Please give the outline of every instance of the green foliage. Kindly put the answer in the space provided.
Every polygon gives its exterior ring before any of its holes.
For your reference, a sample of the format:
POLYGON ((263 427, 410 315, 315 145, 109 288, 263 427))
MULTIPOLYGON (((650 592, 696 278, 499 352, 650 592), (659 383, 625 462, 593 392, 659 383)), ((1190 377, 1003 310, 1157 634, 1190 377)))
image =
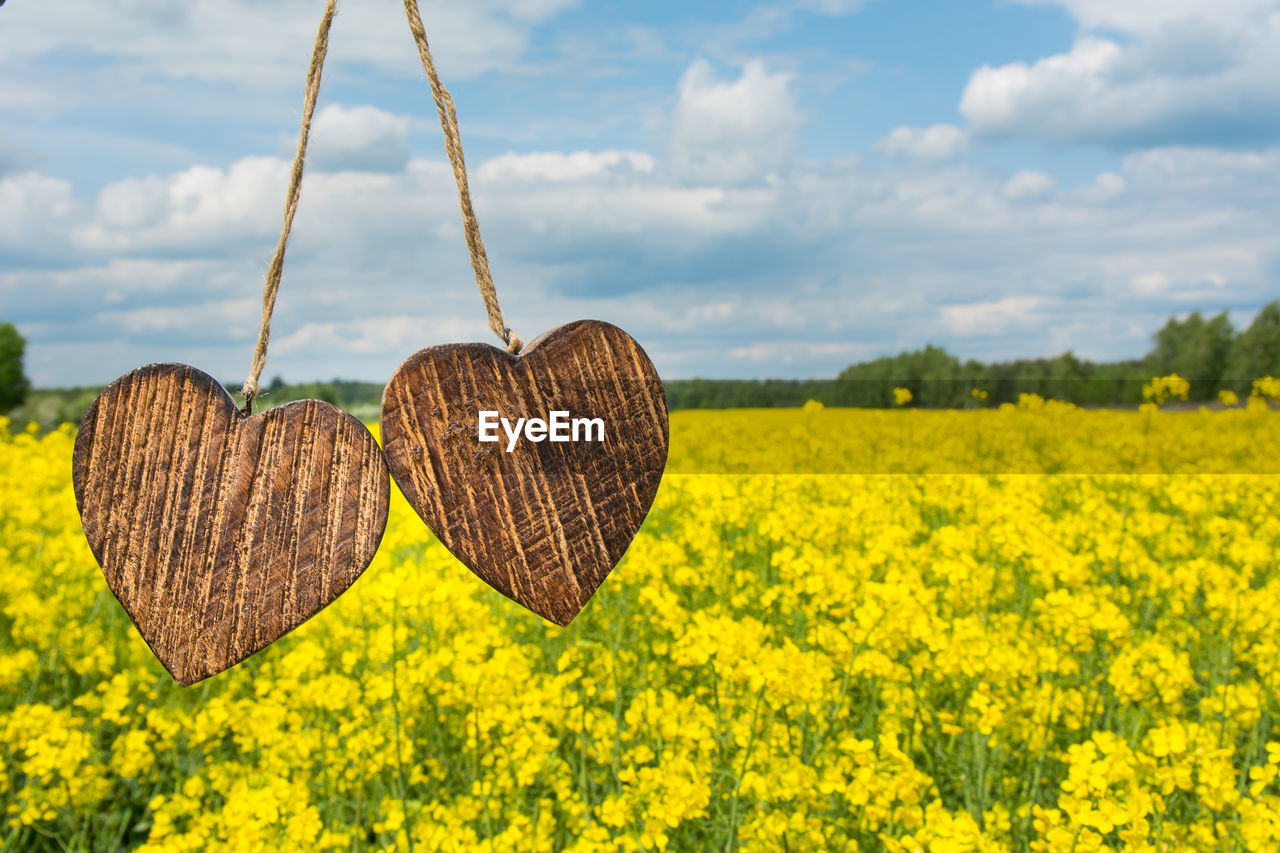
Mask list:
POLYGON ((36 424, 40 432, 48 432, 65 423, 78 424, 89 406, 102 389, 97 386, 65 389, 32 389, 23 404, 12 409, 8 414, 11 420, 10 429, 15 431, 23 429, 29 424, 36 424))
POLYGON ((1241 393, 1247 393, 1253 380, 1266 376, 1280 377, 1280 301, 1273 301, 1261 309, 1249 327, 1234 340, 1228 360, 1223 385, 1241 393))
POLYGON ((918 406, 958 408, 967 406, 972 399, 971 390, 988 380, 987 368, 979 363, 971 361, 964 364, 941 348, 928 345, 923 350, 910 351, 853 365, 842 372, 836 380, 835 402, 839 405, 882 407, 893 405, 893 388, 902 387, 911 391, 913 403, 918 406))
POLYGON ((1141 387, 1152 376, 1140 360, 1100 364, 1082 360, 1069 351, 1051 359, 1026 359, 990 365, 990 385, 982 387, 989 392, 988 404, 1016 403, 1020 394, 1034 394, 1083 406, 1134 405, 1142 402, 1141 387))
POLYGON ((1155 346, 1146 359, 1152 375, 1166 376, 1175 373, 1191 382, 1190 397, 1197 400, 1210 399, 1220 389, 1235 338, 1235 332, 1225 311, 1207 320, 1198 312, 1192 312, 1183 322, 1172 317, 1155 336, 1155 346))
POLYGON ((25 340, 12 323, 0 323, 0 412, 6 412, 22 404, 26 399, 30 386, 23 369, 25 340))
MULTIPOLYGON (((366 420, 376 420, 380 407, 383 384, 335 379, 331 381, 288 384, 278 375, 264 387, 255 404, 255 411, 302 399, 316 399, 336 405, 366 420)), ((227 387, 239 401, 240 386, 227 387)))
POLYGON ((964 363, 940 347, 931 346, 849 366, 834 381, 805 381, 679 380, 667 383, 670 409, 790 406, 812 398, 827 405, 869 407, 893 406, 893 388, 904 387, 912 393, 912 406, 958 408, 1016 402, 1021 394, 1035 394, 1084 406, 1136 405, 1142 402, 1142 387, 1154 376, 1176 373, 1189 380, 1191 401, 1210 401, 1225 387, 1247 394, 1253 380, 1267 375, 1280 376, 1280 301, 1265 305, 1246 332, 1236 335, 1225 311, 1207 320, 1196 311, 1183 320, 1172 317, 1154 337, 1153 348, 1143 359, 1104 363, 1085 361, 1069 351, 1054 358, 1024 359, 987 365, 972 360, 964 363), (986 399, 975 398, 974 391, 986 391, 986 399))
POLYGON ((695 378, 688 380, 671 380, 664 383, 669 409, 763 408, 799 406, 811 398, 824 403, 832 403, 833 382, 829 380, 712 380, 695 378))

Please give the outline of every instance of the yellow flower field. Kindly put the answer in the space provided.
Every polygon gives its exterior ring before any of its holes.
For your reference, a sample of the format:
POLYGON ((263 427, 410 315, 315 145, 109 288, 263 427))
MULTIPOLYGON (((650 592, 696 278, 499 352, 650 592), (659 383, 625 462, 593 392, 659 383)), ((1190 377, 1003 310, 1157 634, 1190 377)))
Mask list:
POLYGON ((237 668, 186 690, 174 686, 107 589, 80 530, 69 476, 73 429, 13 436, 0 418, 0 846, 7 850, 751 850, 1030 851, 1280 850, 1280 539, 1277 414, 1260 405, 1215 412, 1089 412, 1029 398, 1022 407, 968 412, 821 410, 674 413, 671 466, 645 528, 584 613, 566 630, 548 624, 487 588, 440 547, 394 489, 390 522, 377 558, 348 594, 301 628, 237 668))

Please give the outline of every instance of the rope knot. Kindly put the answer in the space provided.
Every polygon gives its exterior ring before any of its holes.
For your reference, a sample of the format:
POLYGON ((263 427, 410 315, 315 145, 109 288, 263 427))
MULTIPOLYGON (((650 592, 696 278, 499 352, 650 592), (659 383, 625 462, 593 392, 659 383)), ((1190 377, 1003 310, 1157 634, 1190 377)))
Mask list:
POLYGON ((260 389, 258 382, 254 378, 250 377, 246 381, 241 390, 241 394, 244 398, 245 402, 241 410, 242 414, 247 417, 252 414, 252 405, 259 393, 260 389))

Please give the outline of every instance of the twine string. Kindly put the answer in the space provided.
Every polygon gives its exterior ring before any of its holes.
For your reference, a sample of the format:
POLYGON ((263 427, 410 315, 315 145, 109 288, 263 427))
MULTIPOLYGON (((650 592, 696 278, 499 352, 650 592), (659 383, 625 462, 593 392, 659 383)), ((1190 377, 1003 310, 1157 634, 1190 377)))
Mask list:
POLYGON ((327 54, 329 33, 336 10, 336 0, 328 0, 315 42, 307 78, 299 140, 292 167, 279 239, 267 273, 264 290, 260 332, 256 345, 250 371, 241 391, 245 401, 242 411, 247 417, 252 411, 252 405, 260 390, 259 382, 265 363, 270 334, 270 323, 282 275, 285 252, 299 201, 305 158, 312 118, 318 96, 323 65, 327 54))
POLYGON ((465 235, 476 281, 487 311, 490 329, 505 343, 508 352, 518 355, 524 344, 506 325, 499 304, 485 249, 471 200, 464 158, 453 100, 436 73, 416 0, 403 0, 410 29, 416 43, 420 59, 428 78, 444 132, 446 152, 451 163, 458 190, 465 235))

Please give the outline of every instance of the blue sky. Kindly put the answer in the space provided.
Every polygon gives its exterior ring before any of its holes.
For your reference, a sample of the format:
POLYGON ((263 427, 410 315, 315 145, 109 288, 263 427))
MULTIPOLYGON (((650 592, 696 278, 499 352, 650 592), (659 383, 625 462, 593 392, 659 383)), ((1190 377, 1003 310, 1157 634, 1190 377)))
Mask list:
MULTIPOLYGON (((813 0, 667 3, 478 0, 421 6, 439 69, 456 100, 480 223, 508 323, 526 340, 569 320, 593 316, 630 330, 666 377, 831 376, 853 361, 932 343, 980 360, 1075 353, 1095 360, 1139 356, 1169 314, 1229 309, 1238 327, 1280 292, 1280 0, 813 0)), ((39 386, 101 383, 148 361, 184 361, 231 381, 248 370, 263 277, 277 231, 309 52, 323 2, 11 0, 0 9, 0 312, 28 337, 28 372, 39 386)), ((266 377, 384 379, 415 349, 443 342, 492 339, 471 275, 434 107, 397 0, 340 4, 297 221, 275 317, 266 377)))

